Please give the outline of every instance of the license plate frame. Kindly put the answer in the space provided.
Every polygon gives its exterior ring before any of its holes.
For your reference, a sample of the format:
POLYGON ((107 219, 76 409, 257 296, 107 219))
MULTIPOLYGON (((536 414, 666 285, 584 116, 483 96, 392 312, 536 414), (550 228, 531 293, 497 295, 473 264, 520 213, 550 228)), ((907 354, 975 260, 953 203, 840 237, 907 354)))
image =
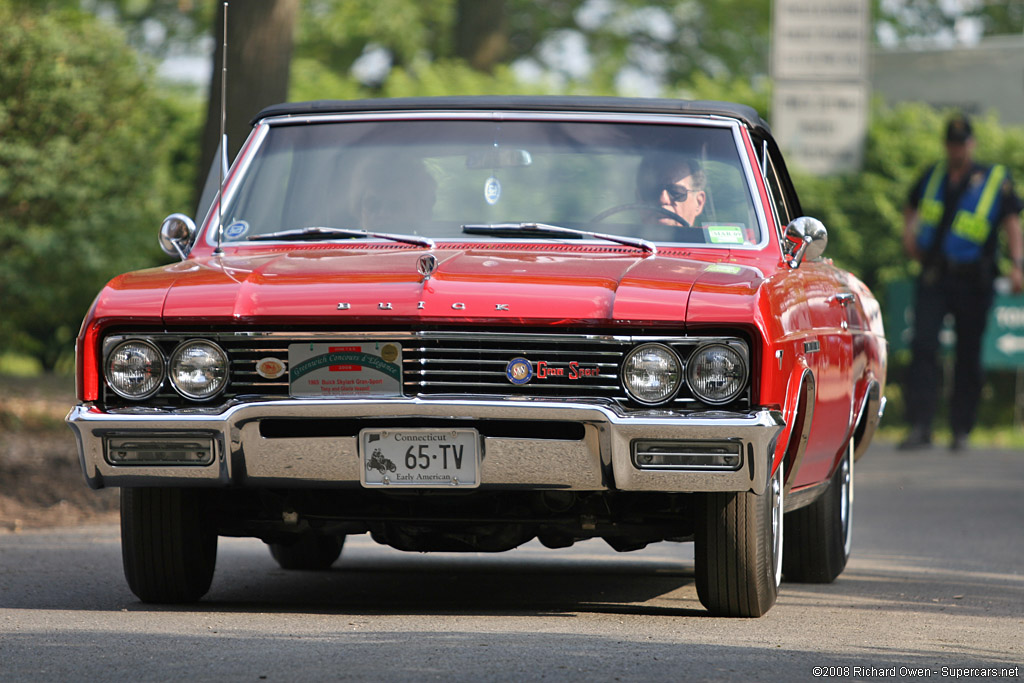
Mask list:
POLYGON ((361 430, 358 435, 360 482, 365 488, 424 488, 473 489, 480 485, 481 444, 478 430, 468 428, 425 428, 391 429, 370 428, 361 430))

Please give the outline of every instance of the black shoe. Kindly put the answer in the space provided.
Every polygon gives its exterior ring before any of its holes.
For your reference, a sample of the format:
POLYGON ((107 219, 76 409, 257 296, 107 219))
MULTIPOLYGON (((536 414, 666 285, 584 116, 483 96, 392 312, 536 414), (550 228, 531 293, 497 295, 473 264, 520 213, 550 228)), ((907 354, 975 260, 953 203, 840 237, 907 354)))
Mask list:
POLYGON ((917 450, 930 448, 932 444, 931 433, 919 428, 913 428, 905 439, 899 446, 899 450, 907 451, 908 450, 917 450))
POLYGON ((968 446, 968 434, 960 434, 954 433, 950 445, 950 450, 956 452, 962 452, 967 450, 968 446))

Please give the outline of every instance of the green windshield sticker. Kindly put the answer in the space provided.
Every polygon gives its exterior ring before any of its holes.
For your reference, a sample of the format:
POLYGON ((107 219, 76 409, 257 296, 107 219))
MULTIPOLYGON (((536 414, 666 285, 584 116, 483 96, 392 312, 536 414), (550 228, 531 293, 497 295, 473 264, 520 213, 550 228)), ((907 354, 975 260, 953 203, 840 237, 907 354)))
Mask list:
POLYGON ((716 244, 744 244, 744 236, 742 227, 734 225, 710 225, 705 227, 707 228, 711 243, 716 244))

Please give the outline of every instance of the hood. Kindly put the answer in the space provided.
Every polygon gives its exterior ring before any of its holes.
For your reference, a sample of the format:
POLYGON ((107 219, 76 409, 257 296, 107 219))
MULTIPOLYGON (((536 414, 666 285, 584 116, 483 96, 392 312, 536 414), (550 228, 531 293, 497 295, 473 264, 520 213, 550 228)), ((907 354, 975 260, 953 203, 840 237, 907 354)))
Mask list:
MULTIPOLYGON (((420 249, 318 247, 213 257, 130 274, 112 283, 112 288, 132 292, 137 312, 161 302, 160 314, 168 325, 188 321, 226 322, 255 321, 268 325, 380 324, 384 322, 534 324, 629 322, 681 323, 686 320, 690 291, 700 277, 722 278, 711 263, 672 256, 610 252, 607 248, 580 246, 494 248, 420 249), (418 272, 420 258, 434 256, 434 271, 426 278, 418 272)), ((124 301, 110 308, 124 312, 124 301)))

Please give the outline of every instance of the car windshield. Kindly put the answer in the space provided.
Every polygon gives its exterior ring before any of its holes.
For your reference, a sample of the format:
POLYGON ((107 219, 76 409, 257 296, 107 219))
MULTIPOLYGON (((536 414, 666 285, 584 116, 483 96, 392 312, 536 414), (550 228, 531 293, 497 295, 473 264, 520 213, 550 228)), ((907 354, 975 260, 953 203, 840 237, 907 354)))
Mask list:
POLYGON ((657 242, 736 246, 757 244, 762 238, 743 164, 737 151, 737 137, 732 126, 601 121, 420 119, 395 119, 274 124, 229 195, 223 218, 223 241, 236 243, 256 239, 346 240, 371 238, 382 232, 436 239, 594 239, 594 233, 657 242), (572 230, 538 230, 538 224, 572 230))

